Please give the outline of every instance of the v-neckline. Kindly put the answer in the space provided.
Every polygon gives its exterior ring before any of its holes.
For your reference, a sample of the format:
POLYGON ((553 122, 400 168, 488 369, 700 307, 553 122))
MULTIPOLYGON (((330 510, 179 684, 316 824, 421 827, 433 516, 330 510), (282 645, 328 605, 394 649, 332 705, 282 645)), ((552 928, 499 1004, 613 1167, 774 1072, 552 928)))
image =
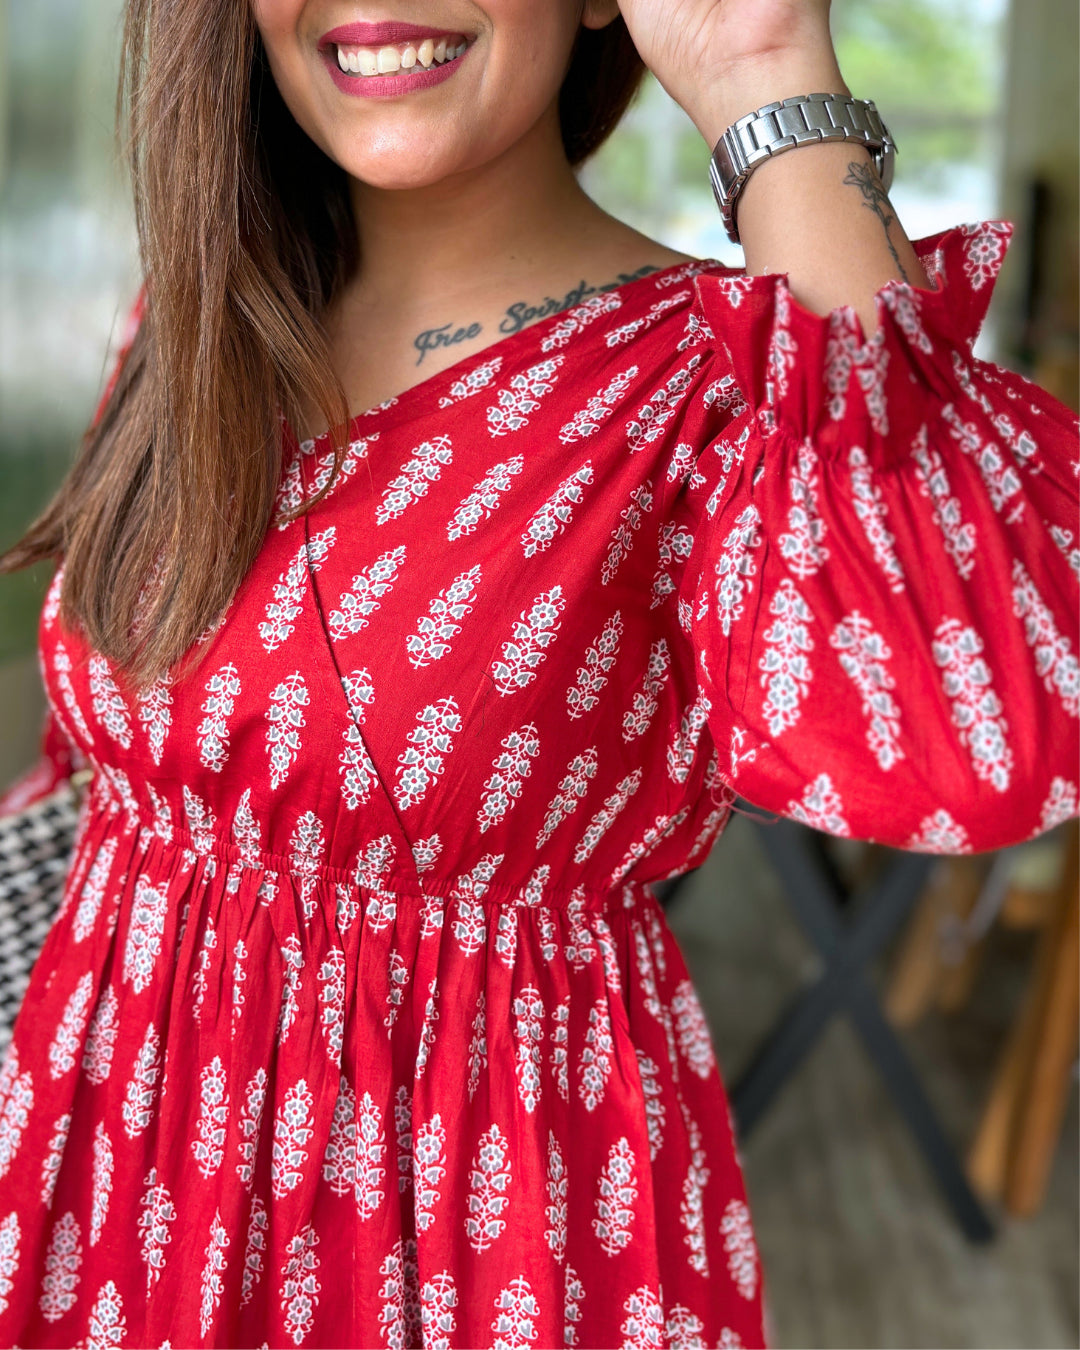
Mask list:
MULTIPOLYGON (((361 437, 360 424, 370 420, 372 430, 382 430, 387 420, 386 414, 397 410, 399 416, 419 397, 437 387, 437 381, 444 381, 449 385, 465 373, 486 361, 513 351, 523 339, 554 328, 574 310, 589 300, 603 295, 624 294, 643 284, 684 269, 695 268, 689 280, 707 270, 727 266, 714 258, 701 258, 675 263, 595 292, 577 304, 557 311, 498 338, 484 347, 463 356, 453 364, 431 374, 377 404, 349 416, 346 437, 350 442, 361 437)), ((301 441, 287 419, 282 415, 281 420, 287 437, 294 445, 313 445, 328 440, 329 429, 301 441)))

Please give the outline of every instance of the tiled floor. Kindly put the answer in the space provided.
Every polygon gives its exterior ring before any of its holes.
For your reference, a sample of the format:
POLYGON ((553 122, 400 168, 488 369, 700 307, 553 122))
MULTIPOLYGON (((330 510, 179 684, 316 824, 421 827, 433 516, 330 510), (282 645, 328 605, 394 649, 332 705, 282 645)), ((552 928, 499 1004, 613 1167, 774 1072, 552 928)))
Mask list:
MULTIPOLYGON (((836 1021, 745 1143, 742 1157, 764 1263, 776 1350, 820 1348, 1054 1348, 1078 1345, 1078 1112, 1074 1093, 1046 1207, 1026 1222, 1000 1218, 999 1236, 990 1246, 972 1247, 962 1238, 857 1038, 845 1022, 836 1021)), ((704 867, 691 878, 667 914, 706 1010, 726 1082, 733 1082, 772 1021, 814 964, 749 824, 737 817, 704 867)), ((1003 933, 992 940, 970 1007, 952 1018, 931 1015, 904 1039, 947 1131, 961 1149, 970 1137, 1027 965, 1030 942, 1003 933)))

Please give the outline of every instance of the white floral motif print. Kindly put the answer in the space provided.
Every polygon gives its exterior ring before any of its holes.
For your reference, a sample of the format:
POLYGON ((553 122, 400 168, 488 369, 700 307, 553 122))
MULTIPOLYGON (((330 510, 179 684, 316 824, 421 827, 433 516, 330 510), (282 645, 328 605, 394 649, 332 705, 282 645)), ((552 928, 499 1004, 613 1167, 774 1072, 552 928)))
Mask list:
POLYGON ((492 773, 485 783, 477 820, 481 833, 499 823, 520 798, 524 779, 531 775, 532 761, 538 756, 540 747, 538 732, 534 723, 528 721, 518 730, 510 733, 501 742, 501 752, 492 762, 492 773))
POLYGON ((579 1065, 579 1094, 587 1110, 593 1111, 602 1103, 608 1082, 614 1067, 613 1059, 614 1045, 606 999, 602 996, 589 1010, 589 1026, 581 1053, 579 1065))
POLYGON ((41 1283, 42 1291, 39 1300, 39 1308, 47 1321, 56 1321, 74 1306, 83 1250, 80 1240, 80 1226, 72 1211, 68 1211, 54 1223, 48 1248, 44 1260, 44 1272, 41 1283))
POLYGON ((269 724, 266 731, 266 749, 270 759, 270 782, 272 788, 280 787, 295 763, 302 744, 299 731, 305 724, 302 709, 311 700, 301 672, 295 671, 275 686, 270 696, 270 705, 265 714, 269 724))
POLYGON ((637 1179, 634 1173, 636 1157, 624 1135, 611 1145, 606 1163, 597 1180, 598 1191, 596 1199, 597 1217, 592 1220, 592 1226, 603 1250, 610 1256, 617 1255, 627 1247, 632 1237, 631 1226, 635 1217, 634 1203, 638 1194, 637 1179))
POLYGON ((160 764, 164 746, 172 721, 171 709, 172 699, 170 688, 173 678, 170 670, 157 679, 145 690, 137 694, 138 716, 146 729, 148 741, 155 764, 160 764))
POLYGON ((593 435, 599 430, 601 425, 612 413, 638 373, 638 367, 634 365, 614 376, 603 389, 591 396, 584 408, 580 409, 569 422, 565 423, 560 430, 559 438, 562 443, 569 444, 593 435))
POLYGON ((406 545, 400 545, 384 552, 368 567, 352 578, 349 589, 342 593, 337 608, 330 611, 326 624, 334 642, 361 631, 368 623, 371 616, 380 606, 382 598, 392 590, 406 557, 406 545))
POLYGON ((865 450, 854 445, 849 453, 854 510, 862 525, 876 562, 884 572, 890 591, 901 592, 905 586, 903 569, 893 548, 894 540, 884 524, 887 509, 882 500, 880 488, 874 483, 872 471, 865 450))
POLYGON ((576 683, 567 690, 567 711, 571 718, 579 717, 592 710, 598 704, 600 691, 607 682, 608 674, 614 664, 623 630, 623 625, 620 611, 616 610, 607 621, 594 643, 586 649, 585 665, 578 669, 576 683))
POLYGON ((206 1262, 202 1272, 200 1284, 201 1297, 200 1304, 200 1332, 205 1338, 213 1322, 213 1316, 220 1302, 223 1291, 222 1273, 227 1265, 224 1250, 230 1239, 221 1221, 220 1209, 216 1209, 210 1224, 210 1240, 204 1251, 206 1262))
POLYGON ((0 1098, 3 1102, 3 1108, 0 1114, 0 1177, 6 1176, 19 1150, 34 1102, 33 1076, 31 1070, 19 1071, 18 1047, 13 1042, 9 1047, 7 1058, 0 1079, 0 1098))
POLYGON ((709 1277, 708 1255, 706 1243, 703 1192, 711 1172, 706 1163, 706 1153, 702 1146, 701 1131, 696 1121, 688 1117, 687 1124, 690 1159, 688 1170, 683 1182, 683 1192, 680 1207, 680 1219, 685 1230, 684 1241, 688 1248, 687 1261, 691 1268, 704 1276, 709 1277))
POLYGON ((56 641, 53 658, 53 667, 63 703, 73 725, 88 744, 94 744, 94 737, 84 718, 81 707, 76 697, 70 676, 72 665, 71 659, 62 642, 56 641))
POLYGON ((540 1102, 542 1091, 541 1072, 545 1009, 540 990, 532 985, 524 986, 512 1002, 512 1011, 514 1015, 513 1033, 516 1050, 514 1065, 518 1094, 526 1111, 531 1114, 540 1102))
POLYGON ((470 1244, 477 1253, 484 1251, 500 1236, 507 1222, 501 1216, 509 1202, 509 1189, 511 1181, 508 1144, 497 1124, 493 1123, 480 1137, 470 1174, 470 1189, 467 1199, 467 1212, 464 1222, 470 1244))
POLYGON ((98 1243, 107 1215, 112 1188, 112 1176, 114 1168, 114 1159, 111 1141, 103 1122, 99 1121, 94 1133, 93 1150, 91 1221, 89 1243, 92 1247, 98 1243))
POLYGON ((64 1113, 54 1122, 53 1129, 55 1133, 49 1141, 49 1151, 42 1164, 41 1171, 42 1188, 40 1194, 41 1203, 48 1208, 52 1207, 57 1180, 71 1125, 71 1113, 64 1113))
POLYGON ((313 1107, 313 1097, 302 1077, 286 1094, 284 1101, 275 1116, 271 1174, 271 1184, 274 1197, 280 1199, 297 1186, 302 1179, 303 1167, 308 1155, 305 1146, 314 1131, 308 1123, 313 1107))
POLYGON ((565 360, 564 355, 560 354, 535 364, 526 371, 513 376, 507 386, 499 390, 497 404, 487 407, 488 432, 494 437, 517 431, 528 424, 530 414, 540 406, 539 400, 551 391, 558 379, 556 372, 565 360))
MULTIPOLYGON (((1021 492, 1022 483, 1014 465, 1007 463, 999 448, 994 442, 984 441, 975 422, 964 422, 951 401, 942 407, 941 416, 949 428, 950 434, 963 452, 974 459, 987 490, 992 506, 999 512, 1009 503, 1010 499, 1021 492)), ((1010 519, 1018 519, 1025 507, 1022 497, 1010 519)))
POLYGON ((98 652, 90 656, 88 667, 90 690, 94 715, 110 737, 126 750, 131 746, 132 729, 129 710, 113 677, 112 669, 106 657, 98 652))
POLYGON ((113 1054, 119 1029, 118 1022, 119 1001, 112 986, 108 985, 100 996, 88 1026, 82 1061, 82 1067, 89 1081, 96 1084, 106 1081, 111 1071, 113 1054))
POLYGON ((457 576, 430 602, 427 615, 418 618, 417 631, 406 638, 406 649, 410 664, 415 668, 426 666, 450 652, 450 640, 460 631, 462 619, 473 609, 482 569, 477 565, 457 576))
POLYGON ((700 691, 681 716, 679 728, 672 743, 668 747, 666 758, 668 775, 675 783, 685 783, 694 764, 699 739, 707 724, 707 718, 712 705, 706 695, 700 691))
POLYGON ((799 447, 796 471, 789 476, 791 503, 788 515, 789 533, 781 533, 777 539, 781 555, 794 575, 801 580, 814 575, 829 557, 829 549, 822 543, 825 533, 825 524, 818 511, 816 492, 818 479, 815 470, 817 457, 813 449, 811 439, 807 438, 799 447))
POLYGON ((602 808, 593 816, 588 827, 576 846, 573 857, 576 863, 583 863, 594 851, 600 840, 614 822, 617 816, 624 810, 630 799, 638 790, 642 782, 643 770, 639 767, 620 781, 611 794, 605 800, 602 808))
POLYGON ((229 755, 229 736, 227 719, 233 713, 235 702, 241 691, 241 682, 236 666, 229 661, 210 677, 205 686, 208 696, 201 706, 205 716, 196 733, 199 746, 200 761, 214 772, 221 772, 229 755))
POLYGON ((917 434, 912 450, 920 493, 931 500, 935 522, 942 534, 944 546, 960 577, 967 580, 975 564, 976 532, 973 524, 963 521, 959 499, 950 495, 950 486, 941 455, 936 449, 928 446, 927 427, 924 423, 917 434))
POLYGON ((581 304, 571 308, 554 328, 541 340, 540 349, 545 352, 565 346, 595 320, 621 308, 623 304, 622 297, 613 290, 590 296, 581 304))
POLYGON ((54 1079, 60 1078, 76 1065, 75 1054, 80 1047, 83 1030, 86 1023, 93 985, 93 971, 86 971, 67 1001, 58 1027, 49 1048, 50 1076, 54 1079))
POLYGON ((971 282, 973 289, 978 290, 995 278, 1000 268, 1011 232, 1008 222, 989 221, 980 223, 965 223, 957 227, 966 235, 964 269, 971 282))
POLYGON ((631 492, 629 505, 620 512, 620 523, 613 528, 606 558, 601 571, 601 584, 606 585, 610 583, 623 560, 632 549, 636 532, 640 528, 645 514, 651 511, 654 499, 651 480, 647 479, 631 492))
POLYGON ((448 541, 453 542, 459 538, 473 533, 482 521, 488 519, 501 503, 501 494, 508 492, 512 485, 511 478, 522 472, 525 458, 516 455, 510 459, 492 466, 482 480, 474 486, 473 490, 460 504, 455 514, 446 527, 448 541))
POLYGON ((472 396, 490 385, 503 363, 503 355, 496 355, 472 368, 464 377, 453 382, 450 387, 448 394, 440 397, 438 403, 441 409, 472 396))
POLYGON ((1023 620, 1025 638, 1033 653, 1035 668, 1049 693, 1056 692, 1066 712, 1073 717, 1080 715, 1080 669, 1068 638, 1059 633, 1052 612, 1043 599, 1022 562, 1014 558, 1012 571, 1013 589, 1013 609, 1016 616, 1023 620))
POLYGON ((867 742, 881 769, 886 772, 906 756, 899 745, 900 723, 900 710, 889 691, 896 685, 885 664, 893 655, 882 636, 872 628, 868 619, 855 610, 837 624, 829 639, 830 645, 838 651, 840 665, 853 682, 861 697, 861 711, 868 719, 867 742))
POLYGON ((319 1239, 314 1227, 309 1223, 290 1240, 286 1248, 286 1259, 282 1271, 282 1284, 279 1291, 286 1329, 296 1346, 301 1345, 311 1331, 321 1286, 316 1273, 320 1264, 315 1249, 319 1239))
POLYGON ((662 387, 656 390, 648 402, 642 405, 637 414, 626 425, 627 445, 629 452, 634 453, 641 451, 664 433, 664 429, 677 411, 692 383, 693 373, 701 363, 703 357, 701 353, 695 353, 689 360, 686 365, 677 370, 662 387))
POLYGON ((322 564, 336 540, 336 527, 330 526, 301 545, 273 587, 273 598, 266 604, 266 619, 259 624, 260 637, 266 652, 274 652, 291 635, 302 612, 304 599, 309 583, 308 572, 321 570, 322 564))
POLYGON ((1042 806, 1040 824, 1033 834, 1047 831, 1076 815, 1078 808, 1078 790, 1077 785, 1059 776, 1055 776, 1052 781, 1048 795, 1042 806))
POLYGON ((160 1071, 160 1038, 154 1024, 149 1022, 135 1061, 131 1076, 127 1083, 122 1115, 125 1131, 129 1138, 134 1139, 149 1125, 153 1115, 157 1078, 160 1071))
POLYGON ((575 809, 588 790, 589 782, 597 773, 597 752, 595 747, 590 747, 571 760, 566 773, 560 782, 556 793, 548 805, 543 826, 538 834, 536 847, 540 849, 544 846, 557 826, 575 809))
POLYGON ((723 635, 729 636, 733 622, 742 616, 744 592, 752 589, 753 583, 750 579, 757 571, 749 550, 759 547, 761 540, 758 531, 760 516, 756 507, 751 504, 744 508, 736 520, 735 525, 726 538, 720 557, 715 564, 716 577, 715 590, 718 614, 723 635))
POLYGON ((418 726, 411 731, 406 739, 412 744, 398 756, 397 782, 395 788, 395 799, 402 810, 421 802, 435 778, 443 773, 445 757, 453 750, 452 736, 461 729, 460 709, 452 695, 424 707, 417 715, 418 726))
POLYGON ((283 982, 277 1029, 277 1039, 279 1044, 283 1044, 287 1041, 290 1030, 299 1012, 298 992, 302 986, 300 974, 304 964, 303 951, 298 936, 294 933, 289 935, 279 949, 281 954, 283 982))
POLYGON ((452 1310, 458 1306, 458 1293, 451 1273, 445 1270, 425 1281, 421 1291, 421 1322, 423 1329, 423 1344, 431 1350, 452 1350, 448 1333, 455 1331, 456 1323, 452 1310))
POLYGON ((385 1134, 382 1121, 382 1113, 366 1090, 359 1106, 357 1129, 355 1200, 358 1212, 362 1222, 376 1212, 383 1199, 382 1185, 385 1169, 379 1165, 386 1151, 385 1134))
POLYGON ((435 1220, 433 1207, 441 1195, 437 1185, 446 1171, 444 1147, 446 1134, 439 1112, 435 1114, 415 1132, 413 1155, 414 1209, 416 1226, 420 1232, 426 1231, 435 1220))
POLYGON ((806 787, 801 801, 790 800, 787 805, 787 812, 792 818, 821 831, 843 837, 849 835, 849 828, 843 816, 843 804, 827 773, 822 773, 806 787))
POLYGON ((512 1279, 509 1285, 500 1291, 495 1300, 496 1317, 490 1325, 497 1334, 492 1344, 492 1350, 521 1350, 532 1345, 538 1333, 534 1319, 539 1316, 540 1310, 537 1300, 526 1277, 522 1275, 512 1279))
POLYGON ((252 1202, 246 1240, 241 1290, 240 1307, 246 1306, 253 1296, 264 1269, 263 1254, 267 1248, 267 1232, 269 1224, 269 1217, 264 1202, 257 1194, 252 1197, 252 1202))
POLYGON ((296 878, 305 919, 312 919, 317 905, 312 897, 318 883, 325 844, 323 823, 313 811, 306 811, 298 818, 289 842, 292 875, 296 878))
MULTIPOLYGON (((290 461, 275 500, 273 522, 278 530, 285 529, 294 522, 286 517, 297 510, 307 498, 315 495, 330 483, 335 457, 332 447, 316 457, 316 465, 310 486, 305 488, 303 468, 303 459, 314 454, 319 443, 324 440, 324 436, 299 442, 298 451, 290 461)), ((368 456, 369 445, 379 437, 377 432, 370 436, 351 441, 336 478, 323 497, 324 501, 345 481, 354 474, 361 460, 368 456)))
POLYGON ((582 502, 585 487, 593 483, 593 470, 591 461, 586 461, 582 466, 566 477, 529 521, 520 541, 526 559, 548 549, 556 538, 572 521, 574 507, 582 502))
POLYGON ((165 1247, 171 1240, 170 1225, 175 1221, 176 1211, 168 1189, 157 1180, 157 1167, 152 1167, 144 1182, 148 1189, 141 1199, 143 1208, 138 1221, 138 1231, 142 1238, 140 1254, 147 1268, 147 1298, 154 1285, 159 1279, 165 1263, 165 1247))
POLYGON ((200 1072, 200 1108, 197 1137, 191 1141, 191 1148, 201 1175, 208 1179, 216 1173, 223 1160, 229 1102, 229 1096, 226 1087, 226 1073, 220 1057, 216 1055, 200 1072))
POLYGON ((960 853, 970 851, 970 842, 964 828, 956 822, 946 810, 941 808, 923 819, 919 828, 908 841, 905 847, 914 851, 937 853, 960 853))
POLYGON ((19 1246, 21 1234, 17 1211, 12 1210, 0 1223, 0 1314, 7 1309, 9 1301, 8 1296, 14 1286, 14 1277, 18 1269, 20 1258, 19 1246))
POLYGON ((630 710, 624 715, 622 725, 622 738, 628 742, 641 735, 646 731, 659 706, 659 697, 670 674, 670 654, 666 639, 661 637, 655 640, 650 647, 641 691, 634 694, 630 710))
POLYGON ((85 1350, 118 1350, 127 1335, 127 1325, 120 1294, 111 1278, 99 1289, 97 1298, 90 1312, 85 1350))
POLYGON ((241 1160, 235 1168, 245 1189, 250 1190, 253 1182, 256 1150, 267 1093, 267 1072, 261 1065, 247 1084, 242 1102, 239 1127, 240 1137, 238 1147, 241 1160))
POLYGON ((340 947, 330 949, 319 969, 321 1016, 320 1024, 330 1061, 336 1068, 340 1063, 343 1044, 345 1013, 346 985, 346 965, 344 952, 340 947))
POLYGON ((610 348, 628 343, 636 334, 649 328, 667 311, 689 300, 691 296, 690 290, 682 290, 653 302, 646 314, 608 332, 605 337, 605 344, 610 348))
POLYGON ((673 1025, 677 1035, 679 1048, 689 1066, 700 1078, 707 1080, 714 1071, 716 1064, 709 1029, 695 989, 689 978, 684 978, 678 983, 672 997, 671 1006, 673 1025))
POLYGON ((728 1270, 738 1292, 745 1300, 751 1300, 756 1292, 758 1280, 758 1259, 756 1245, 751 1226, 749 1212, 745 1203, 733 1198, 726 1206, 721 1225, 725 1249, 728 1254, 728 1270))
POLYGON ((356 1193, 358 1199, 356 1166, 357 1160, 357 1143, 356 1096, 346 1077, 341 1074, 322 1165, 322 1178, 336 1195, 344 1195, 350 1192, 356 1193))
POLYGON ((374 702, 375 692, 369 671, 365 668, 359 668, 342 677, 342 684, 351 717, 343 732, 345 746, 338 757, 339 771, 342 777, 341 790, 346 806, 352 810, 367 802, 378 777, 360 729, 365 719, 365 708, 374 702))
POLYGON ((652 582, 650 609, 655 608, 678 589, 669 569, 687 561, 692 551, 694 539, 690 532, 676 522, 670 521, 662 525, 658 538, 658 558, 657 569, 652 582))
POLYGON ((545 1211, 551 1227, 544 1232, 544 1237, 555 1259, 560 1262, 564 1262, 567 1236, 567 1211, 568 1177, 565 1161, 554 1132, 549 1128, 548 1133, 547 1190, 550 1202, 545 1211))
POLYGON ((556 638, 561 625, 559 617, 566 603, 561 586, 557 585, 536 597, 528 611, 522 611, 515 625, 512 637, 502 645, 502 658, 493 660, 490 667, 496 685, 501 695, 510 695, 525 687, 535 678, 537 669, 544 659, 547 649, 556 638))
POLYGON ((665 1342, 664 1312, 659 1296, 649 1285, 642 1285, 628 1296, 623 1305, 623 1310, 627 1315, 620 1328, 623 1339, 621 1350, 656 1350, 667 1343, 674 1347, 675 1341, 665 1342))
POLYGON ((401 516, 408 507, 426 495, 430 484, 439 480, 442 468, 452 463, 453 455, 450 437, 441 435, 423 443, 415 448, 410 459, 402 465, 398 475, 388 485, 382 495, 383 499, 376 511, 376 522, 380 526, 401 516))
POLYGON ((73 942, 83 942, 93 930, 104 899, 106 886, 110 876, 119 841, 114 834, 106 839, 97 853, 83 885, 72 931, 73 942))
POLYGON ((789 578, 783 578, 769 606, 775 620, 763 635, 767 648, 757 663, 762 672, 761 683, 768 691, 762 705, 762 711, 772 735, 776 736, 797 723, 800 715, 799 702, 805 698, 813 674, 806 655, 814 645, 807 628, 813 617, 808 606, 789 578))
POLYGON ((982 658, 983 642, 971 626, 963 627, 960 620, 946 618, 937 627, 931 649, 935 662, 941 667, 944 692, 951 701, 953 722, 960 732, 960 742, 967 746, 977 777, 990 782, 1000 793, 1007 789, 1013 764, 1012 752, 1005 739, 1006 724, 1001 703, 992 687, 990 670, 982 658))

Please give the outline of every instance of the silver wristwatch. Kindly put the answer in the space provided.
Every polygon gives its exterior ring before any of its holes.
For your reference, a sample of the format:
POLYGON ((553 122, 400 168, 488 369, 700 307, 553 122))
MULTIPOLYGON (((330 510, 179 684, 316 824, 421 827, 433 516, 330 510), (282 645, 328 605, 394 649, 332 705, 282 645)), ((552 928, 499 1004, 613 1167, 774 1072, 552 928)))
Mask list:
POLYGON ((871 150, 874 167, 887 193, 892 183, 896 145, 872 101, 839 94, 813 93, 770 103, 742 117, 724 131, 709 160, 710 181, 729 236, 734 243, 740 242, 734 214, 737 198, 748 177, 763 160, 787 150, 822 141, 854 140, 871 150))

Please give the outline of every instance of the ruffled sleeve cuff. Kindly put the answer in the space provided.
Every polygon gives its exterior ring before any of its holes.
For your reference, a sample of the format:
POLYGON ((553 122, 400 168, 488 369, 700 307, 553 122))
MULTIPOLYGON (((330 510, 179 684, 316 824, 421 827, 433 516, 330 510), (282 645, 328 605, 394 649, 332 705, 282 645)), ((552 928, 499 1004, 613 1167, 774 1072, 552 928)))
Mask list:
POLYGON ((801 440, 810 435, 821 455, 859 443, 877 463, 891 456, 890 446, 904 445, 925 418, 926 395, 947 400, 958 387, 958 357, 970 357, 1014 229, 1010 221, 966 223, 912 242, 932 285, 925 289, 900 280, 889 281, 874 296, 878 328, 868 340, 855 308, 841 305, 826 315, 815 314, 792 296, 786 273, 753 276, 704 273, 694 278, 696 317, 710 328, 718 347, 724 349, 736 382, 753 409, 762 435, 785 429, 801 440))

